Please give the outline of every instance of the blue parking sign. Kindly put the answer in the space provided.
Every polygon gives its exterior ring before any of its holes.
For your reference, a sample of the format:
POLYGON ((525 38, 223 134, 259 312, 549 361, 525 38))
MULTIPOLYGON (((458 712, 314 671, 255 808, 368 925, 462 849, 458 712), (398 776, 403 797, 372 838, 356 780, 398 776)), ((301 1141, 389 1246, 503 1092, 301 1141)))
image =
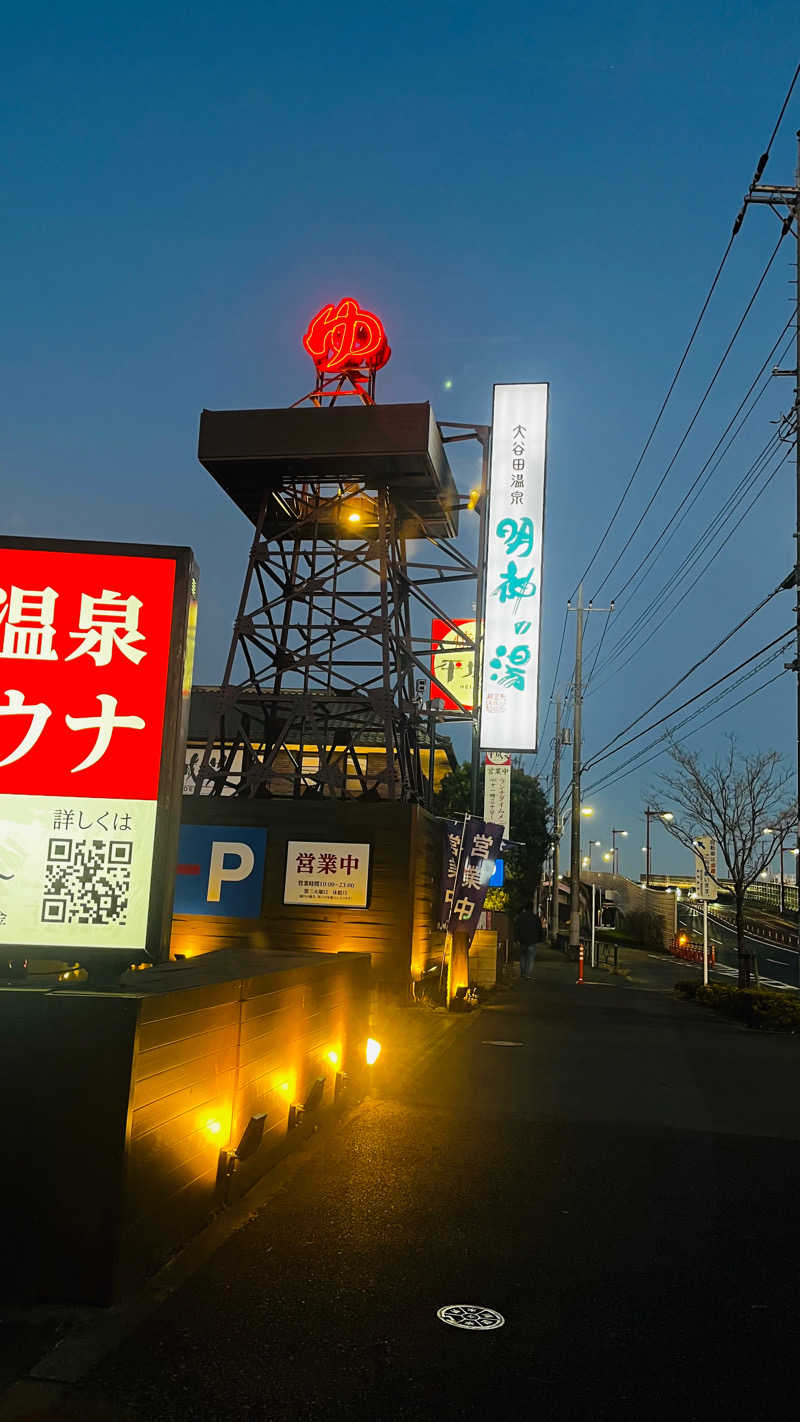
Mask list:
POLYGON ((198 825, 182 824, 180 832, 173 912, 181 914, 200 914, 256 919, 261 913, 267 834, 266 828, 198 825))

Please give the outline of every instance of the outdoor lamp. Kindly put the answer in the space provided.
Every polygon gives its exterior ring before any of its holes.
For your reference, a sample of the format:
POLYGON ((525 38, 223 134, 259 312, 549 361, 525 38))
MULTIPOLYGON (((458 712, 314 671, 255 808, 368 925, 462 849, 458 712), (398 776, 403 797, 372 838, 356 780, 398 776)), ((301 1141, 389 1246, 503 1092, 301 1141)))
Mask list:
POLYGON ((376 1062, 381 1051, 381 1044, 373 1038, 369 1038, 366 1045, 366 1058, 367 1064, 371 1066, 376 1062))

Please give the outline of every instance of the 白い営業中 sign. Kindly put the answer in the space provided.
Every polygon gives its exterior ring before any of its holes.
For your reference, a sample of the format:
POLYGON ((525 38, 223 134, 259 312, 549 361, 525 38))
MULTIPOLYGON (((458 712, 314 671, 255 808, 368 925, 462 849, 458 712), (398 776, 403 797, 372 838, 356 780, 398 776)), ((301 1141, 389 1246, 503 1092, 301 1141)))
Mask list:
POLYGON ((485 613, 482 664, 480 734, 481 749, 535 752, 537 739, 540 628, 542 597, 542 559, 548 395, 548 384, 495 385, 494 392, 485 578, 485 613))
POLYGON ((141 950, 159 957, 167 953, 189 692, 197 577, 190 549, 8 538, 0 541, 0 944, 73 954, 98 949, 141 950))
POLYGON ((312 903, 344 907, 366 907, 368 900, 370 846, 366 843, 321 841, 288 841, 283 904, 292 905, 312 903))

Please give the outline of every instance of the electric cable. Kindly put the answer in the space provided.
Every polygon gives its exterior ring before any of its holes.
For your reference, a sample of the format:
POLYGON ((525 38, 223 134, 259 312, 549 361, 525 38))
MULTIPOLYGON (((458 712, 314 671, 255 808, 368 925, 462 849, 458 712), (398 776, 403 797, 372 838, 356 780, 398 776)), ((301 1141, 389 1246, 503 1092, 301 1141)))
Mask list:
MULTIPOLYGON (((587 794, 614 782, 618 774, 629 767, 632 771, 636 769, 642 757, 655 747, 670 740, 675 732, 706 712, 712 706, 728 696, 740 686, 763 670, 793 645, 797 629, 793 628, 774 640, 779 644, 776 649, 771 642, 754 655, 757 659, 763 651, 769 651, 769 655, 765 656, 735 681, 689 713, 676 726, 668 727, 649 743, 635 751, 619 764, 604 771, 600 780, 585 789, 587 794)), ((737 672, 741 668, 733 668, 726 676, 713 683, 688 701, 683 708, 679 707, 648 729, 654 729, 668 720, 680 710, 696 701, 702 701, 705 695, 737 672)), ((562 799, 562 806, 569 797, 572 789, 568 786, 562 799)), ((591 759, 582 769, 587 770, 593 768, 591 759)), ((749 658, 742 666, 752 662, 754 658, 749 658)), ((733 706, 724 708, 722 715, 733 706)), ((647 728, 642 734, 648 734, 647 728)))
MULTIPOLYGON (((681 737, 675 738, 674 744, 679 745, 689 738, 745 702, 761 692, 784 676, 787 669, 783 668, 776 674, 699 725, 681 737)), ((586 794, 593 793, 600 789, 606 789, 657 759, 665 752, 661 748, 645 760, 638 760, 636 764, 618 774, 610 774, 609 777, 587 787, 586 794)), ((664 737, 665 742, 670 738, 664 737)))
POLYGON ((779 593, 794 584, 794 570, 790 575, 780 583, 769 593, 738 623, 701 658, 696 662, 666 691, 638 716, 621 730, 612 740, 602 747, 601 752, 606 750, 642 720, 719 650, 779 593))
MULTIPOLYGON (((694 492, 749 398, 767 366, 772 359, 789 327, 794 325, 795 316, 793 312, 762 364, 734 414, 710 454, 686 492, 684 498, 676 503, 675 510, 657 538, 615 596, 615 603, 619 602, 631 583, 658 546, 676 519, 682 522, 701 491, 697 491, 687 508, 686 501, 694 492)), ((758 395, 726 447, 726 452, 765 392, 770 386, 773 378, 771 373, 758 395)), ((779 358, 780 362, 793 342, 793 335, 779 358)), ((711 472, 716 470, 718 463, 711 472)))
POLYGON ((795 629, 789 628, 722 676, 718 678, 701 691, 695 694, 650 725, 613 748, 607 750, 593 757, 582 766, 582 771, 586 772, 597 764, 615 754, 659 726, 663 724, 673 716, 721 684, 731 676, 749 664, 764 652, 789 636, 795 629))
POLYGON ((709 569, 783 466, 791 456, 793 446, 783 453, 751 501, 741 512, 713 553, 705 561, 702 572, 691 581, 674 604, 664 612, 660 599, 664 592, 684 578, 692 564, 697 562, 707 551, 716 535, 724 533, 725 526, 740 507, 740 499, 748 494, 763 471, 763 464, 780 442, 780 437, 776 432, 733 493, 729 510, 721 519, 713 517, 699 536, 693 548, 669 580, 661 587, 648 606, 612 650, 603 667, 608 669, 630 645, 631 638, 639 637, 639 641, 629 652, 628 656, 594 689, 595 693, 617 678, 649 641, 652 634, 643 624, 650 622, 656 610, 660 612, 659 627, 660 631, 681 605, 695 590, 700 579, 709 569))
POLYGON ((738 323, 681 439, 638 520, 608 572, 593 594, 593 599, 597 597, 617 567, 638 532, 671 471, 711 393, 714 386, 769 273, 791 224, 789 218, 783 225, 778 240, 738 323))
MULTIPOLYGON (((685 348, 674 373, 666 394, 631 475, 613 514, 591 558, 571 595, 574 596, 580 583, 584 581, 595 562, 620 512, 660 424, 662 418, 724 269, 734 241, 742 225, 747 205, 743 205, 734 221, 729 239, 685 348)), ((790 83, 768 142, 758 161, 749 189, 751 193, 761 177, 769 159, 771 147, 778 132, 800 72, 800 64, 798 64, 790 83)))
MULTIPOLYGON (((735 680, 701 705, 697 706, 675 725, 667 728, 646 745, 631 754, 619 765, 607 770, 600 781, 587 788, 593 791, 613 782, 620 772, 630 773, 637 768, 650 751, 674 738, 676 732, 707 712, 711 707, 727 697, 740 686, 759 674, 792 646, 795 633, 735 680)), ((720 714, 724 714, 737 702, 723 709, 720 714)))
POLYGON ((583 687, 583 696, 586 697, 595 671, 600 653, 610 621, 611 614, 614 609, 614 604, 612 603, 608 611, 598 643, 591 669, 583 687))
POLYGON ((555 670, 550 692, 545 720, 540 739, 540 746, 546 745, 546 733, 549 722, 555 689, 557 681, 564 646, 569 610, 567 607, 564 613, 564 618, 555 670))
MULTIPOLYGON (((771 374, 764 383, 716 460, 707 473, 700 487, 678 507, 680 514, 671 531, 654 558, 650 569, 644 571, 627 599, 629 605, 633 595, 651 573, 656 562, 663 556, 699 497, 702 491, 718 468, 771 383, 771 374)), ((650 600, 646 607, 637 613, 631 626, 621 634, 609 652, 605 666, 609 666, 622 649, 629 647, 630 640, 651 617, 654 610, 659 607, 664 592, 696 561, 697 551, 702 539, 702 534, 683 559, 677 570, 650 600)), ((757 471, 758 462, 770 453, 776 442, 774 434, 742 477, 730 497, 730 502, 734 501, 745 486, 750 475, 757 471)), ((794 340, 793 334, 778 359, 783 360, 794 340)), ((767 363, 774 353, 774 346, 767 358, 767 363)), ((716 515, 712 523, 718 527, 716 515)), ((793 315, 787 324, 793 324, 793 315)), ((707 468, 708 460, 701 473, 707 468)))

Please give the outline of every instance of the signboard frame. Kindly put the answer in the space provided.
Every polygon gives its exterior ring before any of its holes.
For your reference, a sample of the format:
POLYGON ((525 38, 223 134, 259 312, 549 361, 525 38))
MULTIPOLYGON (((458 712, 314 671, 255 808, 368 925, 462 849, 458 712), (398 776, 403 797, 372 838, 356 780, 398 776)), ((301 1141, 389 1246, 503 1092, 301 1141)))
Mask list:
POLYGON ((344 910, 369 909, 371 900, 373 859, 373 846, 371 841, 345 841, 329 839, 290 839, 286 843, 284 866, 282 901, 284 907, 319 907, 327 909, 336 908, 344 910), (335 848, 337 852, 345 850, 351 853, 356 850, 366 851, 367 859, 363 893, 358 902, 344 902, 335 898, 328 899, 316 896, 287 898, 289 887, 290 857, 299 845, 306 853, 313 847, 317 850, 331 851, 335 848))
POLYGON ((484 587, 479 749, 531 753, 537 751, 540 668, 549 401, 549 382, 495 383, 486 518, 486 559, 484 587), (527 599, 535 600, 530 608, 531 618, 525 617, 527 599))
MULTIPOLYGON (((0 539, 0 565, 5 551, 158 560, 172 562, 174 574, 158 770, 152 855, 149 876, 147 920, 142 942, 139 946, 93 945, 82 948, 57 943, 5 942, 2 950, 12 956, 79 961, 83 965, 120 961, 162 960, 169 957, 175 870, 180 823, 185 744, 187 739, 197 605, 198 570, 192 549, 186 546, 4 535, 0 539)), ((17 792, 0 792, 0 804, 4 794, 15 799, 17 792)), ((37 797, 19 794, 20 799, 37 797)))

